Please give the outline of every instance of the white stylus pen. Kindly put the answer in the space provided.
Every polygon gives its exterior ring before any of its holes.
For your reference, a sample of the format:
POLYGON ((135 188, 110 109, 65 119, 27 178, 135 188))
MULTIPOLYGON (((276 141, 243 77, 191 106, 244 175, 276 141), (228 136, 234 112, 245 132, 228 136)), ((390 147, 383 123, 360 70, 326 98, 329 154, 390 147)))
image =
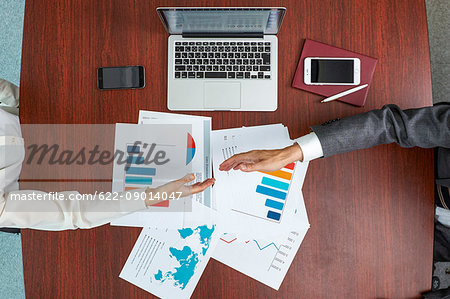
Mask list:
POLYGON ((358 86, 354 88, 347 90, 332 96, 324 99, 324 100, 320 101, 323 103, 332 101, 338 99, 342 97, 360 90, 368 86, 368 84, 363 84, 365 85, 358 86))

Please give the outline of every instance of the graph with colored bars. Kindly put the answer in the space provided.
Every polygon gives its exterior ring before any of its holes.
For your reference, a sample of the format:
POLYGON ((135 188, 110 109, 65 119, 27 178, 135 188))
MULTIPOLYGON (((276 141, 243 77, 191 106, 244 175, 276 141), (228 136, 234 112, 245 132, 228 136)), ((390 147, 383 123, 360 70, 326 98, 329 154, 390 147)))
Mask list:
POLYGON ((271 172, 259 172, 265 175, 262 177, 261 182, 256 188, 256 193, 265 197, 264 205, 267 209, 267 213, 265 217, 273 221, 280 221, 281 217, 286 201, 291 181, 295 167, 295 163, 290 163, 281 169, 277 171, 271 172))
MULTIPOLYGON (((130 191, 144 188, 151 187, 153 183, 155 175, 157 174, 157 169, 153 167, 148 167, 145 163, 144 152, 140 145, 130 144, 126 144, 127 153, 127 157, 125 167, 124 191, 130 191)), ((158 207, 169 207, 169 200, 163 200, 165 201, 160 201, 152 205, 158 207)))
MULTIPOLYGON (((255 189, 251 190, 248 197, 245 201, 238 201, 236 206, 231 209, 234 211, 257 217, 274 222, 280 222, 287 198, 288 193, 295 168, 295 163, 290 163, 278 171, 270 172, 262 172, 246 173, 238 178, 237 181, 242 180, 249 182, 257 182, 255 189)), ((221 149, 224 161, 237 153, 238 153, 237 139, 236 135, 231 134, 230 136, 224 136, 224 140, 228 145, 221 149)), ((233 177, 237 174, 228 173, 233 177)))
MULTIPOLYGON (((153 167, 148 167, 145 163, 144 149, 140 145, 132 144, 126 144, 127 156, 125 168, 124 191, 128 191, 150 187, 152 186, 155 177, 157 173, 157 169, 153 167)), ((186 165, 188 165, 194 158, 196 151, 196 147, 195 142, 191 134, 187 133, 186 165)), ((151 205, 158 207, 169 207, 170 200, 164 200, 151 205)), ((196 173, 196 177, 201 179, 201 174, 196 173)))

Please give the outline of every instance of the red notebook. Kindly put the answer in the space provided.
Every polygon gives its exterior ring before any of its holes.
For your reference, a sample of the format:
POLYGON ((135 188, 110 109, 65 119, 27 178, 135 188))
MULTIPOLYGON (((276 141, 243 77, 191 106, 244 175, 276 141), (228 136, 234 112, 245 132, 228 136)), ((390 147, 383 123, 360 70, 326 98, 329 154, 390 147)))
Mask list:
POLYGON ((306 39, 294 78, 292 86, 300 89, 328 97, 357 86, 343 85, 306 85, 304 82, 304 59, 307 57, 316 57, 359 58, 361 62, 361 76, 360 85, 369 84, 369 86, 361 90, 340 98, 339 101, 345 102, 357 106, 364 106, 370 86, 376 65, 377 59, 357 53, 332 46, 311 40, 306 39))

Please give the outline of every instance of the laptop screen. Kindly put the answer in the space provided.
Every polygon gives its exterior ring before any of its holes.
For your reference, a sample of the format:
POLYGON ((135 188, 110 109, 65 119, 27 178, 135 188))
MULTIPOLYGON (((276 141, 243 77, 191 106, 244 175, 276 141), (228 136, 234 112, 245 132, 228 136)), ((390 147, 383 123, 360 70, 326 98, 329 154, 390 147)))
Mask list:
POLYGON ((158 8, 157 11, 165 27, 169 34, 204 33, 226 33, 230 34, 249 33, 277 34, 281 25, 286 9, 284 8, 262 8, 158 8))

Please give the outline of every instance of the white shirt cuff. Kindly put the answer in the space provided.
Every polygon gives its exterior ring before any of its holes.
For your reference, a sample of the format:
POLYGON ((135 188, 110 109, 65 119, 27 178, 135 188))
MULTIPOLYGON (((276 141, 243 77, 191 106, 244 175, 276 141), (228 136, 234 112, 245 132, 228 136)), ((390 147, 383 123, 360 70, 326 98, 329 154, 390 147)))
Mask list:
POLYGON ((319 139, 315 133, 311 132, 312 133, 308 134, 294 140, 296 141, 301 148, 303 153, 303 161, 309 161, 313 160, 317 158, 323 157, 323 150, 319 139))
POLYGON ((450 228, 450 210, 445 209, 438 207, 436 207, 435 216, 436 220, 442 224, 450 228))

